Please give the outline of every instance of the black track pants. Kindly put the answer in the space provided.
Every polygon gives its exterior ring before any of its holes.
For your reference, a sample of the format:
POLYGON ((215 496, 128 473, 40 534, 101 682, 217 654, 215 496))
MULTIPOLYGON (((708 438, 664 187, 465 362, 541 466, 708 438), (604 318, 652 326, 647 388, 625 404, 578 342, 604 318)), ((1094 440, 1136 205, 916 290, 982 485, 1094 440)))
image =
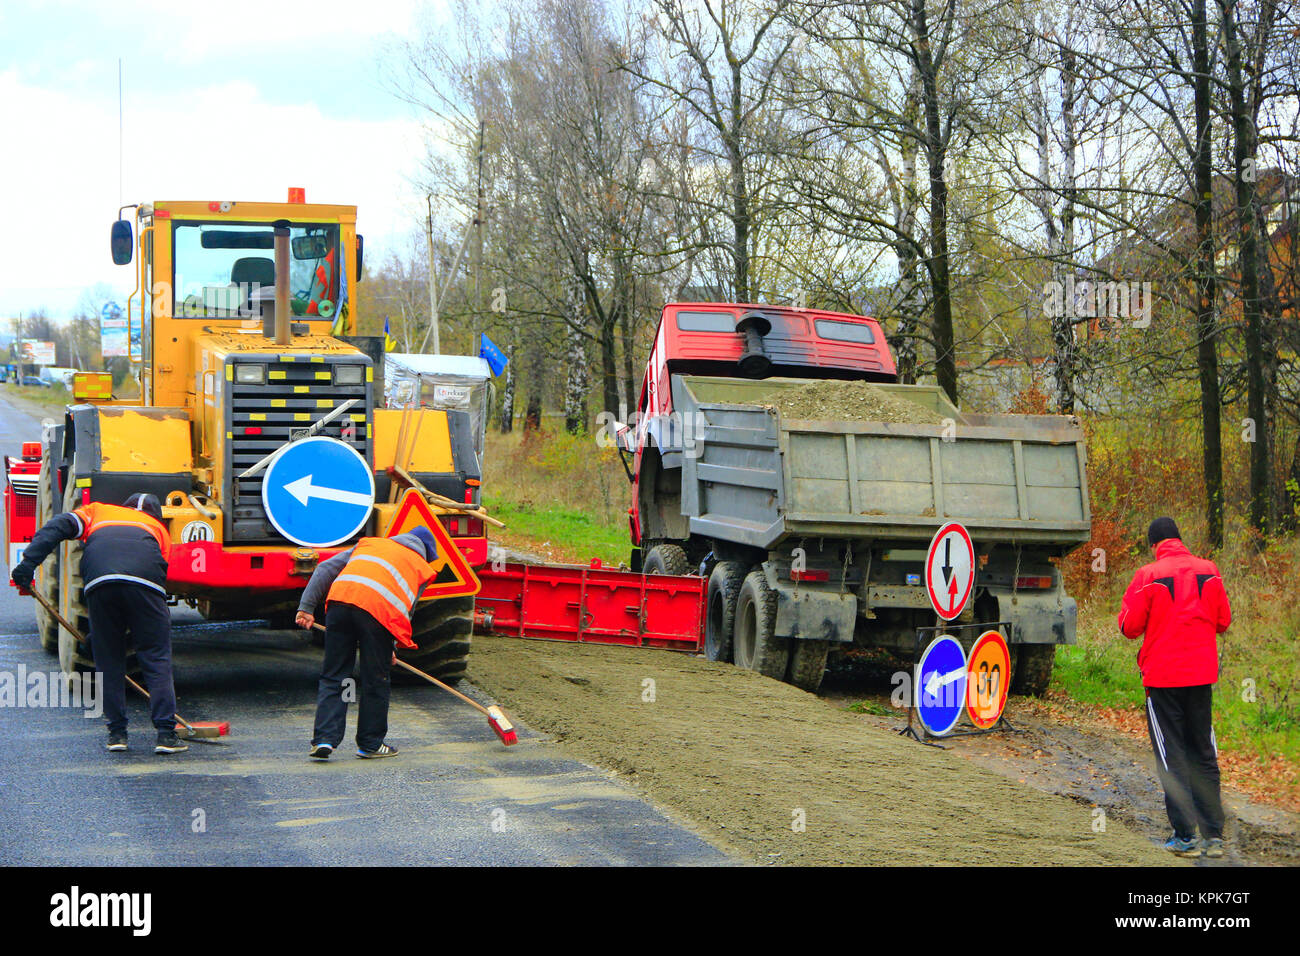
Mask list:
POLYGON ((164 595, 154 589, 132 583, 103 583, 85 592, 90 625, 90 638, 96 669, 103 673, 104 714, 110 733, 128 729, 125 702, 125 665, 128 643, 134 646, 150 701, 151 719, 156 729, 170 731, 175 727, 176 702, 171 661, 170 612, 164 595))
POLYGON ((1176 836, 1191 840, 1199 827, 1201 838, 1221 838, 1224 822, 1216 744, 1212 724, 1212 684, 1182 687, 1147 688, 1147 720, 1160 778, 1165 791, 1167 814, 1176 836))
POLYGON ((347 705, 344 695, 344 681, 351 678, 358 651, 360 651, 359 684, 357 688, 358 714, 356 741, 361 750, 373 751, 383 743, 386 736, 390 695, 390 677, 394 640, 392 634, 367 612, 355 606, 336 601, 329 604, 326 616, 325 653, 318 688, 318 698, 312 744, 326 743, 337 749, 344 737, 347 705))

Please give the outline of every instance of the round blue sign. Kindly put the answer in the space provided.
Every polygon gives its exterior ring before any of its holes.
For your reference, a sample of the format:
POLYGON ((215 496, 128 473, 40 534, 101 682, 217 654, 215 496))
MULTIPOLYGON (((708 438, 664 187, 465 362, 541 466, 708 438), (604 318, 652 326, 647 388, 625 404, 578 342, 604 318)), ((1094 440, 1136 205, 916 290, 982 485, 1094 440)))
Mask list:
POLYGON ((101 309, 101 316, 103 319, 114 320, 120 318, 123 313, 123 309, 115 302, 109 301, 104 303, 101 309))
POLYGON ((346 540, 360 531, 369 518, 374 504, 375 489, 373 474, 362 456, 351 446, 334 438, 314 436, 288 444, 279 450, 266 469, 261 495, 266 513, 276 530, 293 542, 310 547, 328 547, 346 540))
POLYGON ((959 642, 951 635, 940 635, 926 648, 916 666, 914 694, 918 716, 925 729, 934 736, 944 736, 952 731, 966 705, 967 662, 965 653, 959 642))

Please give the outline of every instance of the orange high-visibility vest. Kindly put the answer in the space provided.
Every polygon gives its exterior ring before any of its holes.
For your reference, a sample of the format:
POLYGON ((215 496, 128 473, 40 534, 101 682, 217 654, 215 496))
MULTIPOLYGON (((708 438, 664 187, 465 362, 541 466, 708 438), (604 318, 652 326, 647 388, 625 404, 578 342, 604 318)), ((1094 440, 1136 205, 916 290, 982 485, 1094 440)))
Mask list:
POLYGON ((325 603, 337 601, 355 606, 367 612, 392 633, 401 645, 411 649, 417 646, 411 639, 410 616, 421 588, 436 576, 434 568, 415 551, 388 538, 363 538, 356 545, 349 560, 330 588, 325 603))
POLYGON ((157 542, 164 560, 169 559, 171 544, 169 532, 164 525, 147 513, 126 507, 95 502, 77 509, 73 513, 82 524, 82 532, 80 539, 84 541, 97 531, 107 527, 122 526, 137 527, 151 534, 157 542))

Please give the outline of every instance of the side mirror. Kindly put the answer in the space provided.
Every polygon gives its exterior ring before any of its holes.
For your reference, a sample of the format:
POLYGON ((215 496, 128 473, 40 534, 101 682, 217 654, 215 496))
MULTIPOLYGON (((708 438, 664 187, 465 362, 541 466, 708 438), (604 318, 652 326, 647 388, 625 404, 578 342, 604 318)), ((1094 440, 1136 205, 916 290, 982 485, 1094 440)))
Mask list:
POLYGON ((362 235, 358 234, 356 237, 356 273, 358 282, 362 281, 363 271, 363 254, 364 240, 362 235))
POLYGON ((131 224, 128 220, 120 219, 112 223, 111 236, 111 252, 114 265, 126 265, 132 261, 134 242, 131 224))

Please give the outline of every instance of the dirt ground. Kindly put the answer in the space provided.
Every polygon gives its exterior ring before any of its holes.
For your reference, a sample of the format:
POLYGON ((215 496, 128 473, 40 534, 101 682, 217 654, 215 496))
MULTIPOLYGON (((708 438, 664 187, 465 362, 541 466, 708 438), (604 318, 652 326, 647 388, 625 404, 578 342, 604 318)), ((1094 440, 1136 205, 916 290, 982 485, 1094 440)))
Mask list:
POLYGON ((922 746, 894 732, 899 721, 852 712, 833 696, 824 699, 730 666, 671 652, 475 636, 469 677, 520 719, 550 735, 566 751, 637 785, 650 800, 719 846, 749 861, 772 864, 890 864, 1166 865, 1180 862, 1159 848, 1154 839, 1112 819, 1097 833, 1092 804, 1059 797, 954 751, 922 746))
MULTIPOLYGON (((1170 831, 1154 759, 1140 714, 1121 726, 1066 698, 1042 700, 1012 696, 1007 704, 1006 719, 1013 732, 950 738, 943 743, 952 752, 1006 778, 1042 792, 1067 797, 1084 806, 1104 810, 1107 820, 1117 820, 1153 840, 1163 841, 1170 831)), ((1198 865, 1300 864, 1300 814, 1253 801, 1225 786, 1223 796, 1226 814, 1226 855, 1223 861, 1201 860, 1198 865)), ((866 658, 842 658, 829 670, 820 695, 831 706, 865 708, 873 712, 861 716, 883 728, 897 726, 901 719, 888 712, 891 665, 866 658)))
POLYGON ((917 403, 897 398, 867 382, 827 380, 781 390, 774 398, 773 406, 779 410, 783 418, 799 420, 876 421, 915 424, 936 424, 941 422, 941 416, 917 403))

